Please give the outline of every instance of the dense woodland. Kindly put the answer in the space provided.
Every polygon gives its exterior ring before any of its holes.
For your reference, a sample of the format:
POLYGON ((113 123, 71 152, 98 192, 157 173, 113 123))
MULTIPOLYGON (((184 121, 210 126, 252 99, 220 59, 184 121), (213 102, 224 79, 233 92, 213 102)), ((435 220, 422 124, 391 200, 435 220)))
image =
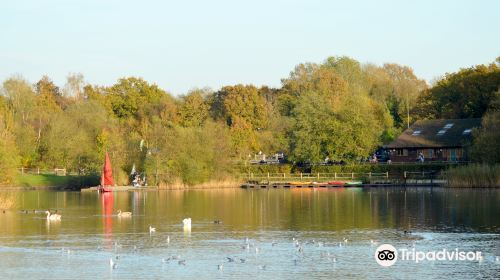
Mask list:
POLYGON ((66 85, 59 87, 46 75, 34 84, 17 75, 3 81, 0 96, 0 181, 5 184, 14 179, 18 167, 35 168, 64 168, 80 174, 96 174, 101 169, 104 153, 108 151, 114 165, 115 178, 118 183, 127 183, 130 170, 134 164, 138 170, 147 174, 153 184, 159 181, 193 184, 231 177, 248 158, 256 152, 273 153, 279 150, 286 153, 290 162, 319 162, 327 157, 336 161, 356 162, 372 153, 380 146, 390 141, 415 120, 429 118, 483 118, 483 126, 474 132, 473 156, 476 162, 500 163, 500 58, 488 65, 480 65, 447 74, 430 85, 417 77, 409 67, 390 63, 382 65, 363 64, 349 57, 330 57, 320 64, 308 63, 297 65, 283 81, 281 88, 257 87, 250 85, 230 85, 215 91, 208 89, 195 89, 182 96, 174 96, 142 78, 132 77, 122 78, 111 86, 88 85, 81 74, 68 74, 66 85))

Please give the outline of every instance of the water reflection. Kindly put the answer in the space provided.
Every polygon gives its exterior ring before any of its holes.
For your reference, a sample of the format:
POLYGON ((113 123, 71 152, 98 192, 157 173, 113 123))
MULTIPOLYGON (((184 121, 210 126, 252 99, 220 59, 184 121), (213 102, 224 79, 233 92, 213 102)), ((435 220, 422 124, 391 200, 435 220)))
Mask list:
POLYGON ((112 192, 105 192, 100 195, 102 206, 102 214, 104 234, 104 248, 111 248, 113 245, 113 216, 114 196, 112 192))
POLYGON ((114 232, 142 231, 146 232, 149 225, 167 225, 171 227, 182 227, 181 221, 187 217, 193 218, 193 231, 200 226, 207 229, 223 228, 237 231, 252 230, 343 230, 361 228, 381 228, 467 231, 498 232, 500 207, 500 190, 479 190, 463 189, 459 190, 437 189, 339 189, 258 190, 252 191, 227 189, 222 190, 143 192, 106 193, 99 195, 93 193, 32 191, 28 192, 0 192, 1 198, 9 208, 4 208, 6 213, 0 215, 0 223, 9 224, 9 227, 0 227, 0 234, 20 234, 21 225, 24 233, 43 234, 35 223, 42 220, 43 214, 32 214, 33 210, 57 209, 63 213, 63 225, 66 231, 75 232, 101 232, 111 241, 114 232), (119 220, 119 224, 112 224, 116 218, 115 209, 130 210, 134 216, 130 221, 119 220), (23 214, 18 210, 28 209, 30 214, 23 214), (101 223, 96 225, 95 217, 101 217, 101 223), (222 224, 214 224, 213 220, 220 220, 222 224))
POLYGON ((288 278, 368 278, 376 276, 384 278, 399 278, 410 273, 424 279, 437 278, 440 272, 461 278, 473 278, 479 275, 493 276, 495 267, 490 266, 500 252, 499 230, 500 226, 500 190, 407 188, 349 189, 250 190, 231 189, 215 190, 140 192, 107 193, 51 192, 36 191, 22 192, 0 192, 0 200, 6 211, 0 213, 0 258, 5 261, 0 264, 0 271, 12 278, 22 278, 36 266, 34 279, 56 272, 62 277, 69 278, 76 273, 82 278, 135 278, 162 278, 166 273, 174 278, 252 278, 256 276, 265 279, 288 278), (457 247, 484 250, 488 257, 483 264, 474 263, 400 267, 385 274, 371 274, 378 268, 371 257, 376 242, 387 242, 399 246, 419 246, 424 248, 457 247), (63 215, 60 222, 49 222, 39 210, 56 209, 63 215), (118 219, 115 208, 133 212, 132 218, 118 219), (192 218, 191 228, 186 229, 181 221, 188 216, 192 218), (109 272, 109 258, 118 262, 118 268, 109 272), (162 262, 172 256, 177 257, 175 261, 162 262), (149 226, 156 227, 157 231, 150 234, 149 226), (404 234, 405 229, 415 233, 410 236, 404 234), (294 239, 302 242, 297 248, 294 239))

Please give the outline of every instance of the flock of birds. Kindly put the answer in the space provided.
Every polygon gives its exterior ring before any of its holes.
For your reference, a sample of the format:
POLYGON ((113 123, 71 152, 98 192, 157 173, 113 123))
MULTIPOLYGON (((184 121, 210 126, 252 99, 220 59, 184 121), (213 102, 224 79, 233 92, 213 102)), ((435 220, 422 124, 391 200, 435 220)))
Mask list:
MULTIPOLYGON (((292 238, 292 243, 296 250, 297 256, 304 254, 304 245, 313 245, 318 247, 322 247, 326 244, 314 240, 314 239, 307 241, 301 242, 296 238, 292 238)), ((187 262, 178 255, 174 255, 167 258, 161 259, 162 263, 166 263, 177 262, 178 265, 185 266, 187 262)), ((260 253, 260 248, 254 244, 251 244, 247 236, 241 248, 249 253, 252 247, 256 255, 260 253)), ((337 263, 337 257, 329 252, 322 251, 320 254, 321 258, 333 264, 337 263)), ((61 214, 53 213, 49 211, 44 211, 47 221, 61 221, 61 214)), ((192 222, 191 218, 186 218, 182 220, 183 230, 191 232, 191 226, 192 222)), ((244 263, 248 260, 244 258, 230 257, 229 256, 224 259, 229 263, 244 263)), ((113 257, 109 259, 109 267, 113 270, 118 267, 117 261, 120 256, 116 256, 114 261, 113 257)), ((132 212, 123 212, 119 209, 117 212, 117 216, 121 218, 132 218, 132 212)), ((343 247, 347 245, 349 241, 346 237, 340 242, 333 244, 334 246, 343 247)), ((224 262, 217 264, 217 270, 222 271, 224 270, 224 262)), ((149 234, 151 235, 156 232, 156 228, 150 225, 149 226, 149 234)), ((370 244, 372 247, 380 244, 376 241, 370 239, 370 244)), ((295 266, 299 265, 300 260, 296 258, 292 260, 295 266)), ((412 232, 406 230, 402 233, 406 236, 412 235, 412 232)), ((500 265, 500 257, 495 255, 495 262, 500 265)), ((259 269, 266 270, 267 265, 258 265, 259 269)), ((170 245, 170 236, 167 236, 165 244, 170 245)), ((279 244, 274 240, 270 245, 273 247, 279 244)), ((221 220, 215 220, 213 224, 221 224, 221 220)), ((115 249, 121 246, 116 241, 115 243, 115 249)), ((137 251, 137 246, 134 246, 134 251, 137 251)), ((71 250, 67 250, 68 256, 71 250)), ((415 242, 413 242, 413 246, 415 246, 415 242)), ((61 250, 65 251, 64 248, 61 250)))
MULTIPOLYGON (((312 240, 304 242, 300 242, 297 238, 293 238, 292 241, 296 249, 296 254, 304 254, 304 245, 314 245, 318 247, 324 246, 324 242, 319 242, 312 240)), ((160 259, 162 263, 167 264, 174 262, 181 266, 186 266, 186 259, 182 259, 180 255, 173 255, 169 257, 160 259)), ((252 247, 256 255, 262 250, 256 245, 251 243, 248 237, 246 237, 241 248, 247 252, 251 252, 252 247)), ((321 257, 325 259, 333 264, 337 263, 337 257, 329 252, 321 252, 321 257)), ((225 259, 227 263, 246 263, 248 259, 240 257, 241 258, 227 256, 225 259)), ((184 231, 190 231, 191 229, 192 222, 191 218, 184 218, 182 221, 184 231)), ((117 262, 120 257, 116 255, 115 259, 111 258, 109 260, 109 267, 113 270, 119 267, 118 266, 117 262)), ((121 217, 132 217, 132 212, 123 212, 119 209, 116 216, 121 217)), ((346 237, 340 242, 338 243, 338 247, 346 246, 349 241, 346 237)), ((156 233, 156 228, 150 225, 149 226, 149 235, 156 233)), ((222 271, 224 270, 224 262, 217 264, 217 270, 222 271)), ((299 266, 300 260, 298 259, 294 259, 293 262, 295 266, 299 266)), ((268 265, 259 265, 258 268, 262 270, 266 270, 268 265)), ((170 245, 170 236, 167 236, 165 244, 170 245)), ((213 224, 221 224, 221 220, 214 220, 213 224)), ((371 239, 371 245, 374 246, 379 244, 371 239)), ((275 240, 271 244, 272 247, 279 245, 275 240)), ((116 241, 115 243, 115 249, 121 247, 116 241)), ((137 246, 134 246, 134 251, 137 251, 137 246)))

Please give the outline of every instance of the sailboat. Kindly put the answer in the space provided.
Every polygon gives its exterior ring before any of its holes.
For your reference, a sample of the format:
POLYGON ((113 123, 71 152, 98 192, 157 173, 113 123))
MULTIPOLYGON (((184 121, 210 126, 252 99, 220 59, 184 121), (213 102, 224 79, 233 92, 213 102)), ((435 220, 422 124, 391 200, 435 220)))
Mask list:
POLYGON ((113 191, 111 186, 114 186, 114 182, 113 178, 112 171, 111 163, 108 154, 106 152, 104 164, 102 171, 101 180, 100 184, 99 191, 104 192, 109 192, 113 191))

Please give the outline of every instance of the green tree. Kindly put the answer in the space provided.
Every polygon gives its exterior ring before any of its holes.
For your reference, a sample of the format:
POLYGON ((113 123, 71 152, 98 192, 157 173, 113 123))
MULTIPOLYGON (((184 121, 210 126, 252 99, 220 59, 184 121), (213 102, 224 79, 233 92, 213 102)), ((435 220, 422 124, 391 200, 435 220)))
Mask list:
POLYGON ((210 93, 206 90, 194 90, 190 92, 186 96, 182 97, 182 102, 179 108, 179 119, 181 125, 185 127, 198 126, 202 126, 207 119, 209 115, 209 106, 205 100, 205 97, 210 93))
POLYGON ((483 116, 487 110, 494 96, 500 85, 500 61, 489 65, 478 65, 470 68, 462 69, 458 72, 447 74, 430 89, 424 92, 418 100, 418 105, 415 111, 419 118, 425 119, 448 118, 479 118, 483 116))
POLYGON ((17 152, 17 148, 15 144, 14 138, 12 134, 13 120, 8 108, 7 103, 4 97, 0 95, 0 185, 5 184, 9 184, 14 181, 19 161, 17 152))
POLYGON ((113 111, 116 116, 123 119, 133 117, 137 117, 138 112, 143 112, 153 105, 159 103, 166 94, 166 92, 161 89, 155 84, 151 85, 141 78, 130 77, 120 79, 116 84, 106 90, 107 97, 111 105, 113 111))
POLYGON ((4 95, 5 95, 7 104, 13 116, 13 124, 12 133, 19 151, 19 155, 21 160, 20 164, 25 167, 31 166, 37 159, 37 141, 36 132, 33 126, 36 122, 37 102, 37 98, 32 87, 27 81, 20 77, 13 77, 4 81, 2 90, 4 95))
POLYGON ((482 119, 481 127, 473 130, 473 144, 471 152, 472 159, 477 162, 492 164, 500 164, 500 145, 497 143, 500 138, 500 89, 495 94, 493 100, 489 105, 489 109, 482 119))
POLYGON ((99 171, 102 164, 103 155, 96 152, 98 149, 98 144, 97 140, 101 133, 107 126, 107 112, 97 102, 91 101, 85 101, 76 103, 70 106, 63 112, 56 114, 51 121, 46 134, 43 138, 42 144, 44 152, 42 159, 45 166, 52 167, 62 167, 82 173, 90 173, 99 171))

